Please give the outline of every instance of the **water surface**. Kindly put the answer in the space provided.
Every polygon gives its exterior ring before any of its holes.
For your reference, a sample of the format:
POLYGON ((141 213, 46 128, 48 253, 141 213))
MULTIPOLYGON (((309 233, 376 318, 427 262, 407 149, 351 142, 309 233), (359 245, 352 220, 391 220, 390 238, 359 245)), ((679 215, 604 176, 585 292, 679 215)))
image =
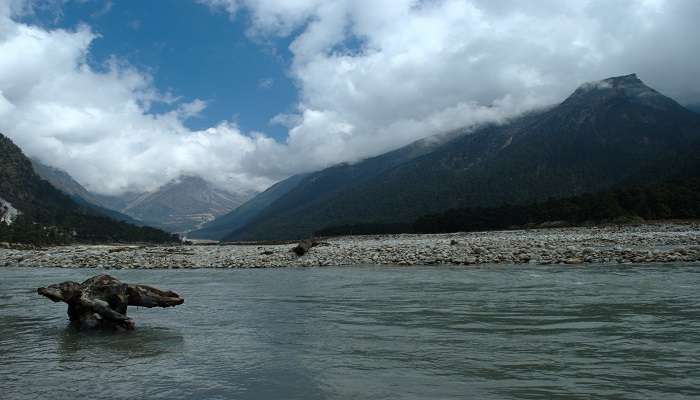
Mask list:
POLYGON ((663 266, 636 267, 533 267, 527 266, 382 268, 378 267, 246 270, 107 271, 123 281, 151 284, 179 292, 187 303, 174 309, 130 309, 138 328, 130 333, 78 332, 68 327, 64 303, 53 303, 35 293, 36 287, 66 280, 82 281, 100 270, 24 269, 0 268, 0 399, 146 398, 151 399, 423 399, 477 398, 482 399, 673 399, 700 397, 700 266, 663 266))

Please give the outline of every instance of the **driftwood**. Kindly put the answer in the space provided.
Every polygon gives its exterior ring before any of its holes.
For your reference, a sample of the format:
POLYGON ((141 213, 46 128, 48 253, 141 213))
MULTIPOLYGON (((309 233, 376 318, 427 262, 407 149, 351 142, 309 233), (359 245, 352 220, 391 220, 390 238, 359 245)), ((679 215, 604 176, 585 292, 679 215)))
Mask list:
POLYGON ((291 249, 291 251, 295 253, 298 256, 302 256, 308 252, 311 248, 319 245, 319 242, 312 240, 308 239, 310 240, 305 240, 301 241, 298 245, 291 249))
POLYGON ((70 281, 39 288, 37 292, 55 302, 64 302, 68 304, 68 315, 72 324, 79 328, 119 328, 129 330, 134 328, 134 321, 127 316, 127 306, 154 307, 171 307, 182 304, 185 300, 172 291, 163 291, 150 286, 124 283, 109 275, 99 275, 86 280, 81 284, 70 281))
POLYGON ((331 244, 324 242, 320 242, 312 239, 308 239, 302 241, 298 243, 299 244, 290 250, 290 251, 294 252, 297 256, 302 256, 308 252, 311 248, 319 246, 328 246, 331 244))

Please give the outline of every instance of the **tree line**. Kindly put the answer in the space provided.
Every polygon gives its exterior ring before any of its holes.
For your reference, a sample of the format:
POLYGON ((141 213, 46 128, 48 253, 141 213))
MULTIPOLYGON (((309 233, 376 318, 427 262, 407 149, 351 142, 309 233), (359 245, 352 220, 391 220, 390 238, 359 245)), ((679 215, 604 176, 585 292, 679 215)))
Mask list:
POLYGON ((83 215, 76 213, 57 216, 51 223, 40 223, 34 221, 26 215, 21 215, 11 224, 0 223, 0 242, 22 243, 38 245, 58 245, 76 243, 154 243, 158 244, 175 243, 180 241, 178 236, 150 227, 137 226, 103 217, 90 215, 83 215))
POLYGON ((496 230, 545 226, 566 226, 607 223, 624 223, 645 220, 684 219, 700 219, 700 178, 690 178, 657 184, 629 186, 593 194, 588 194, 560 199, 554 199, 527 205, 513 205, 505 204, 495 207, 482 207, 454 208, 441 213, 426 215, 411 223, 394 223, 390 224, 368 222, 328 227, 316 232, 316 236, 328 236, 372 234, 423 233, 441 233, 496 230))

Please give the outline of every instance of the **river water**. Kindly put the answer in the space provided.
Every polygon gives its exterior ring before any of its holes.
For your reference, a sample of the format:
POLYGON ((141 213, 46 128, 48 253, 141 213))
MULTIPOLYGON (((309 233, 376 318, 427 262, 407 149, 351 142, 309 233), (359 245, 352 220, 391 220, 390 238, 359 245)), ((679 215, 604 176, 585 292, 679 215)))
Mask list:
POLYGON ((150 284, 174 290, 187 299, 185 304, 173 309, 129 309, 138 329, 129 333, 77 332, 68 326, 64 303, 53 303, 35 293, 37 287, 66 280, 80 281, 102 271, 82 270, 0 268, 0 399, 64 399, 87 398, 124 399, 526 399, 669 399, 700 397, 700 266, 666 266, 562 267, 499 266, 479 267, 370 267, 248 270, 107 271, 123 281, 150 284))

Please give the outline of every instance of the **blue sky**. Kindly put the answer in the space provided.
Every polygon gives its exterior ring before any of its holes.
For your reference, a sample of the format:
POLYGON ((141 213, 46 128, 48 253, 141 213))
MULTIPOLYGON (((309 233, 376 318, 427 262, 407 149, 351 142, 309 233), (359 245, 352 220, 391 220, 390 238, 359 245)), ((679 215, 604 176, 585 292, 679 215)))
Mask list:
MULTIPOLYGON (((235 121, 244 132, 261 131, 282 141, 286 135, 286 128, 269 122, 276 114, 292 112, 297 99, 297 89, 288 74, 290 59, 288 38, 253 40, 245 35, 248 25, 248 16, 244 10, 232 18, 228 13, 189 1, 170 1, 164 2, 133 0, 108 1, 93 0, 89 1, 69 1, 60 8, 37 8, 37 12, 24 19, 29 23, 37 24, 49 29, 56 28, 73 29, 84 23, 101 36, 92 42, 88 62, 96 69, 102 69, 106 60, 115 56, 150 74, 157 88, 188 101, 198 98, 207 102, 207 108, 197 117, 184 121, 191 129, 204 129, 224 120, 235 121)), ((168 106, 155 103, 152 112, 160 112, 168 106)))

